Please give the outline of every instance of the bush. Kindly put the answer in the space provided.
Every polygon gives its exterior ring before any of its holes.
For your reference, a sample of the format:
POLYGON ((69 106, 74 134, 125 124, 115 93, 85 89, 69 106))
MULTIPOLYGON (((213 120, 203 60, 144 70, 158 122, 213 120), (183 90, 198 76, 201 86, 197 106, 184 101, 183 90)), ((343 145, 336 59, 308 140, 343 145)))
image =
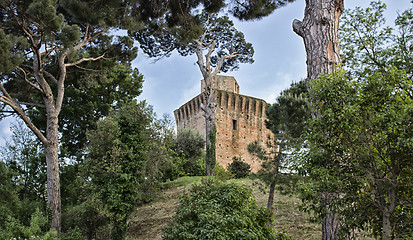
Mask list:
POLYGON ((63 232, 62 239, 103 239, 98 237, 103 235, 108 237, 110 234, 110 214, 107 208, 101 200, 95 195, 91 195, 86 197, 83 202, 69 209, 63 214, 62 218, 63 222, 62 229, 63 232), (78 235, 78 238, 74 237, 78 235))
POLYGON ((266 225, 271 219, 272 216, 268 214, 264 208, 258 207, 252 195, 252 191, 249 187, 244 185, 240 186, 233 183, 228 184, 213 178, 202 180, 201 184, 195 185, 190 189, 190 192, 183 195, 180 200, 180 204, 173 219, 163 233, 162 239, 166 240, 173 239, 201 239, 199 240, 208 239, 220 240, 235 239, 289 239, 283 235, 276 233, 266 225))
POLYGON ((37 210, 31 215, 30 224, 29 226, 24 225, 17 219, 12 216, 7 216, 5 219, 5 224, 4 229, 0 229, 0 239, 31 239, 36 240, 34 239, 51 240, 56 239, 58 233, 53 229, 48 229, 49 224, 48 219, 39 209, 35 209, 37 210))
POLYGON ((238 157, 233 157, 233 161, 230 165, 229 163, 229 168, 230 172, 234 175, 235 178, 244 178, 248 176, 250 174, 251 170, 250 166, 249 164, 242 161, 241 157, 237 158, 238 157))
POLYGON ((205 141, 201 134, 197 131, 193 129, 182 129, 178 132, 175 147, 175 152, 182 152, 185 156, 186 162, 183 166, 186 175, 191 176, 203 176, 205 173, 205 158, 203 149, 205 146, 205 141))
POLYGON ((217 163, 214 168, 213 171, 214 175, 217 179, 221 181, 225 181, 230 179, 234 177, 232 173, 223 168, 219 163, 217 163))

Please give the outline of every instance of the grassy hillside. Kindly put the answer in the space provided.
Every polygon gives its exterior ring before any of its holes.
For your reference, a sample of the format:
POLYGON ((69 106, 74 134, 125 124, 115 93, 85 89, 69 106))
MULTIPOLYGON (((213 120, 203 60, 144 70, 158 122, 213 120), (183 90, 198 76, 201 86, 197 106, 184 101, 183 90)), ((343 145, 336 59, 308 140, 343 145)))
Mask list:
MULTIPOLYGON (((159 239, 161 238, 162 231, 173 217, 180 195, 190 188, 191 184, 200 182, 203 177, 184 177, 163 185, 163 189, 155 200, 148 204, 139 207, 130 218, 129 225, 128 239, 140 240, 159 239)), ((274 200, 274 220, 273 227, 276 231, 286 233, 295 239, 304 239, 309 240, 321 238, 321 227, 319 224, 311 223, 309 221, 308 215, 299 211, 298 208, 300 201, 297 197, 281 195, 277 193, 274 200)), ((239 180, 230 180, 240 184, 246 184, 252 186, 258 205, 266 207, 267 195, 260 191, 257 185, 258 180, 244 179, 239 180)))

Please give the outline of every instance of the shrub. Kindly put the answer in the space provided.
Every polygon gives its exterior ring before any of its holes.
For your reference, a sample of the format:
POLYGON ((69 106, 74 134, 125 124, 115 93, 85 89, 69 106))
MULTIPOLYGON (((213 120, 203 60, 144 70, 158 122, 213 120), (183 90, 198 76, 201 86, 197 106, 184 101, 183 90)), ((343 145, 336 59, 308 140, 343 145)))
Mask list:
POLYGON ((205 146, 205 141, 201 134, 197 131, 193 129, 182 129, 178 132, 175 147, 175 152, 182 152, 187 160, 183 166, 186 175, 191 176, 203 176, 205 173, 205 158, 203 149, 205 146))
POLYGON ((64 233, 61 238, 64 239, 100 239, 97 237, 102 235, 109 236, 110 234, 110 214, 107 208, 101 200, 96 195, 92 194, 91 196, 85 197, 83 202, 70 208, 63 214, 62 219, 63 221, 62 230, 64 233), (77 238, 73 236, 79 236, 77 238))
POLYGON ((232 173, 223 168, 220 164, 217 163, 214 168, 213 171, 214 175, 218 180, 225 181, 230 179, 234 177, 232 173))
POLYGON ((0 229, 0 239, 36 239, 49 240, 56 239, 58 233, 53 229, 48 229, 48 219, 39 209, 35 209, 37 210, 31 215, 30 224, 29 226, 24 225, 17 219, 10 215, 5 218, 5 224, 4 229, 0 229))
POLYGON ((238 157, 233 157, 233 161, 230 165, 229 163, 229 168, 230 172, 234 175, 235 178, 244 178, 248 176, 250 174, 251 170, 250 166, 249 164, 242 161, 241 157, 237 158, 238 157))
POLYGON ((272 229, 267 226, 267 222, 270 221, 272 216, 268 214, 264 208, 258 207, 252 195, 252 191, 249 187, 244 185, 240 186, 233 183, 227 183, 212 178, 205 179, 199 184, 192 187, 189 192, 183 195, 180 200, 180 204, 173 219, 163 233, 162 239, 166 240, 173 239, 201 239, 212 239, 216 240, 239 239, 288 239, 284 235, 275 233, 272 229))

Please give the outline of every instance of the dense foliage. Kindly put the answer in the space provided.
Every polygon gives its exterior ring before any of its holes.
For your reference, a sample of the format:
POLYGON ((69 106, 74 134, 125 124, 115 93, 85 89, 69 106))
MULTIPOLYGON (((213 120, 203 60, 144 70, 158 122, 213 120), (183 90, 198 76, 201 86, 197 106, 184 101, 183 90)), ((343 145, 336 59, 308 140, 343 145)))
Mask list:
POLYGON ((175 147, 175 151, 183 153, 186 160, 183 166, 184 171, 185 175, 192 176, 201 176, 205 174, 205 160, 204 153, 203 149, 205 145, 205 141, 202 136, 198 131, 191 129, 181 129, 177 135, 175 147))
POLYGON ((144 153, 145 147, 145 141, 149 134, 146 132, 152 120, 152 111, 146 107, 144 102, 137 104, 133 102, 127 102, 117 112, 98 122, 97 129, 88 133, 88 157, 86 165, 89 175, 99 197, 107 207, 111 214, 111 218, 113 222, 113 227, 111 235, 111 239, 123 239, 126 233, 126 222, 137 203, 139 185, 143 182, 144 177, 141 173, 147 160, 144 153))
MULTIPOLYGON (((59 118, 61 137, 61 154, 68 158, 78 161, 82 161, 84 154, 84 147, 87 141, 86 134, 87 130, 91 130, 96 129, 96 122, 109 114, 112 109, 119 109, 120 105, 133 99, 140 95, 142 91, 143 77, 136 68, 132 68, 129 63, 118 63, 114 61, 105 60, 107 61, 93 62, 81 65, 81 68, 69 69, 69 74, 66 80, 65 98, 63 100, 63 105, 59 118)), ((34 123, 45 130, 44 119, 44 109, 40 108, 32 111, 29 115, 34 123)), ((118 56, 120 57, 125 53, 117 52, 118 56)), ((94 51, 102 51, 97 49, 94 51)))
POLYGON ((311 124, 311 133, 308 138, 309 144, 308 160, 306 168, 313 181, 309 181, 303 185, 304 193, 303 197, 307 201, 311 201, 311 207, 321 214, 325 213, 324 207, 329 206, 331 211, 340 213, 343 217, 343 229, 362 229, 366 227, 371 227, 376 235, 388 240, 392 236, 402 237, 411 236, 413 230, 411 224, 412 189, 411 182, 413 147, 412 143, 413 129, 413 102, 408 93, 412 91, 412 81, 408 79, 403 71, 393 69, 389 72, 379 72, 360 81, 349 79, 345 71, 338 71, 335 75, 321 77, 312 83, 311 93, 314 97, 314 108, 321 117, 312 119, 311 124), (408 82, 410 87, 404 90, 399 88, 400 85, 408 82), (323 196, 325 192, 329 192, 329 196, 323 196))
POLYGON ((46 179, 46 171, 44 161, 44 155, 40 147, 40 143, 35 138, 28 129, 24 127, 22 123, 16 123, 11 127, 12 133, 12 138, 0 152, 0 183, 0 216, 2 216, 0 222, 0 239, 25 238, 29 238, 38 236, 44 239, 54 239, 57 233, 49 229, 50 225, 50 209, 47 208, 45 199, 46 179))
POLYGON ((247 163, 243 161, 241 157, 233 157, 233 160, 228 166, 229 171, 233 174, 235 178, 244 178, 248 176, 251 172, 251 166, 247 163))
POLYGON ((180 204, 172 221, 165 230, 162 239, 212 239, 216 240, 239 239, 289 239, 283 235, 273 232, 271 228, 266 225, 271 218, 263 208, 259 208, 253 198, 250 187, 244 186, 240 186, 232 183, 228 184, 212 179, 203 180, 202 184, 193 185, 189 192, 183 195, 180 200, 180 204))
POLYGON ((308 138, 309 148, 304 167, 310 177, 301 185, 303 199, 307 204, 307 209, 311 209, 320 216, 324 216, 327 210, 341 215, 342 235, 351 234, 361 229, 372 230, 375 237, 383 239, 408 239, 413 236, 412 215, 413 197, 412 174, 413 164, 411 160, 413 156, 413 85, 410 62, 412 41, 412 9, 405 11, 395 21, 400 33, 394 33, 392 29, 384 26, 383 11, 385 7, 381 2, 373 2, 370 8, 351 11, 344 17, 343 36, 343 46, 346 59, 345 67, 348 71, 338 68, 335 74, 322 76, 311 82, 310 93, 312 97, 312 107, 318 117, 311 120, 308 138))
MULTIPOLYGON (((157 120, 150 107, 144 103, 127 102, 120 104, 118 109, 111 110, 110 115, 96 123, 97 129, 88 131, 89 143, 88 148, 82 151, 89 153, 87 158, 81 162, 61 162, 62 202, 64 206, 63 210, 61 239, 107 239, 111 237, 116 239, 123 238, 126 229, 124 221, 138 204, 150 202, 156 195, 161 182, 175 179, 181 176, 203 174, 202 168, 203 138, 191 130, 182 134, 177 138, 174 133, 174 126, 169 116, 157 120)), ((49 231, 50 225, 49 210, 45 203, 46 171, 43 152, 39 142, 28 129, 21 124, 13 126, 13 138, 1 151, 1 169, 2 185, 0 186, 2 207, 0 211, 3 217, 0 223, 0 238, 40 236, 46 238, 55 236, 54 231, 49 231)))
MULTIPOLYGON (((133 7, 124 1, 59 1, 49 0, 9 1, 1 0, 0 5, 0 79, 0 119, 13 114, 21 119, 43 144, 47 170, 47 201, 53 212, 52 227, 61 232, 61 200, 59 163, 60 131, 65 132, 64 139, 69 146, 73 155, 80 150, 85 140, 84 132, 86 127, 99 118, 86 113, 94 111, 99 106, 102 110, 105 104, 96 104, 99 96, 89 89, 88 93, 91 98, 83 97, 76 94, 76 90, 82 91, 82 86, 87 86, 86 82, 97 83, 96 75, 103 76, 107 74, 106 70, 111 66, 123 64, 129 68, 128 63, 136 57, 137 49, 129 37, 121 36, 113 39, 113 30, 126 28, 141 22, 138 15, 130 14, 133 7), (69 98, 65 98, 65 91, 70 86, 78 89, 66 92, 71 93, 69 98), (67 121, 58 122, 59 116, 63 111, 67 115, 59 117, 67 121), (93 72, 94 77, 88 78, 87 72, 93 72), (73 139, 65 130, 73 134, 73 139), (105 66, 106 60, 111 63, 105 66), (89 65, 90 61, 97 64, 89 65), (80 111, 70 111, 76 108, 80 111), (81 120, 84 115, 88 116, 81 120), (63 109, 68 104, 67 108, 63 109)), ((120 99, 110 96, 108 105, 120 99)), ((131 75, 129 69, 125 69, 126 75, 131 75)))

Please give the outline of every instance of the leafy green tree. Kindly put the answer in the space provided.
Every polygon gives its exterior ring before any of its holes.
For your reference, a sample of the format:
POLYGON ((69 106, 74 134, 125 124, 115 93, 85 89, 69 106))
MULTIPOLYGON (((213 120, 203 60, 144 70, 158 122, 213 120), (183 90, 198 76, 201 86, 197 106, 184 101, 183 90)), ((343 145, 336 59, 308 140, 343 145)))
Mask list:
POLYGON ((199 176, 205 174, 205 166, 204 159, 202 159, 204 146, 205 146, 205 141, 202 136, 198 131, 191 129, 181 129, 178 133, 176 139, 175 148, 174 146, 175 151, 183 153, 186 160, 187 160, 183 167, 186 174, 192 176, 199 176))
MULTIPOLYGON (((124 1, 65 1, 45 0, 23 1, 10 1, 2 0, 0 4, 1 23, 0 28, 0 70, 1 74, 0 95, 1 109, 3 114, 17 114, 34 133, 44 146, 47 166, 47 200, 53 212, 52 226, 60 233, 61 223, 61 204, 58 155, 59 141, 59 126, 58 119, 62 108, 66 87, 65 82, 69 73, 69 68, 80 67, 86 62, 103 60, 125 52, 136 55, 136 50, 133 46, 133 42, 127 37, 121 37, 114 41, 110 40, 111 30, 133 25, 138 22, 129 14, 133 7, 128 7, 128 3, 124 1), (28 116, 27 111, 34 108, 44 108, 45 129, 35 125, 28 116)), ((117 60, 122 62, 122 57, 117 60)))
POLYGON ((95 190, 102 201, 107 207, 111 215, 112 226, 111 239, 124 239, 127 228, 127 219, 134 209, 138 202, 139 192, 139 187, 144 181, 143 169, 147 160, 145 153, 146 147, 145 143, 149 137, 148 129, 153 119, 153 113, 151 108, 148 108, 145 102, 127 102, 117 111, 97 123, 97 129, 88 132, 88 156, 86 164, 87 169, 95 190))
POLYGON ((20 207, 20 203, 18 195, 18 186, 12 181, 12 177, 16 175, 9 169, 8 169, 3 161, 0 161, 0 178, 1 182, 0 187, 0 214, 2 217, 0 220, 0 237, 5 239, 14 236, 9 236, 9 232, 5 230, 7 227, 7 219, 14 215, 18 211, 20 207))
MULTIPOLYGON (((4 162, 10 171, 11 171, 16 175, 11 178, 19 187, 19 199, 23 201, 27 201, 27 206, 31 202, 45 203, 46 195, 45 197, 46 185, 46 168, 44 158, 44 154, 42 150, 41 145, 32 132, 26 128, 23 122, 19 121, 12 125, 11 128, 12 135, 10 141, 6 142, 5 147, 0 150, 1 155, 0 160, 4 162)), ((36 206, 44 208, 43 204, 36 206)), ((30 206, 35 209, 37 207, 30 206)))
POLYGON ((61 239, 63 240, 68 239, 86 239, 90 240, 95 239, 110 239, 110 218, 111 214, 108 208, 99 197, 97 193, 93 193, 89 192, 82 200, 83 201, 66 209, 62 216, 62 221, 63 223, 61 239))
POLYGON ((52 239, 56 238, 56 232, 50 229, 50 222, 48 218, 48 213, 50 212, 47 208, 45 200, 46 180, 46 172, 44 160, 44 155, 39 142, 30 130, 26 129, 21 121, 11 126, 12 135, 11 139, 6 144, 4 148, 0 149, 0 173, 1 177, 0 182, 0 202, 1 206, 0 211, 2 218, 0 222, 0 239, 23 238, 31 238, 37 236, 47 239, 52 239))
MULTIPOLYGON (((119 190, 112 190, 104 197, 101 188, 108 188, 104 184, 105 176, 109 176, 108 169, 105 170, 104 166, 99 166, 95 169, 95 165, 99 165, 99 159, 86 159, 84 163, 66 166, 62 169, 69 173, 62 173, 62 181, 68 181, 67 185, 74 188, 68 191, 75 191, 79 194, 72 194, 78 197, 73 199, 78 201, 71 204, 74 206, 69 205, 63 215, 63 237, 69 237, 77 232, 81 234, 79 238, 95 239, 110 238, 110 232, 115 224, 120 224, 115 221, 117 216, 123 215, 127 218, 133 206, 150 202, 156 196, 160 183, 169 179, 173 180, 183 175, 183 170, 182 166, 185 160, 182 156, 178 156, 172 149, 174 145, 174 132, 172 120, 169 115, 165 115, 160 119, 156 119, 152 111, 151 107, 144 104, 126 103, 132 105, 129 110, 136 108, 136 112, 143 111, 147 112, 147 117, 150 117, 150 121, 142 121, 140 117, 136 117, 131 124, 141 121, 145 125, 144 129, 138 132, 134 130, 133 134, 140 135, 143 140, 141 148, 135 148, 131 151, 141 151, 145 160, 141 162, 135 174, 132 170, 127 174, 131 174, 140 179, 138 183, 135 182, 133 194, 126 191, 131 186, 121 183, 117 183, 117 187, 121 186, 119 190), (118 194, 128 199, 133 196, 133 200, 122 203, 126 205, 131 205, 131 209, 113 209, 111 204, 108 203, 107 198, 118 194), (77 168, 80 173, 76 175, 70 172, 76 171, 77 168), (79 180, 79 183, 70 183, 70 179, 75 182, 79 180), (65 180, 66 175, 70 176, 65 180), (96 181, 102 181, 97 184, 96 181)), ((112 166, 123 164, 128 164, 123 148, 119 147, 119 158, 125 158, 122 163, 114 159, 115 163, 110 163, 111 156, 108 154, 108 164, 112 166)), ((112 110, 109 116, 111 120, 107 117, 103 121, 114 121, 117 126, 118 110, 112 110)), ((106 127, 102 127, 97 133, 93 130, 88 131, 95 136, 99 135, 105 141, 105 137, 101 134, 112 131, 112 128, 106 131, 106 127)), ((116 149, 118 145, 117 140, 111 141, 111 138, 106 138, 109 140, 107 148, 116 149)), ((98 125, 103 124, 99 120, 98 125)), ((104 152, 93 154, 104 154, 104 152)), ((64 200, 66 195, 62 194, 64 200)), ((120 104, 122 109, 124 104, 120 104)), ((62 190, 67 189, 62 186, 62 190)), ((128 117, 128 121, 132 119, 128 117)))
POLYGON ((214 146, 210 138, 211 134, 214 134, 215 110, 216 105, 215 88, 216 77, 219 72, 225 72, 238 69, 240 63, 252 63, 253 49, 251 44, 246 42, 242 33, 236 30, 231 20, 227 17, 218 17, 217 14, 210 14, 206 12, 199 14, 194 14, 193 18, 197 25, 189 35, 188 31, 180 26, 174 27, 169 27, 167 17, 161 20, 157 19, 146 28, 131 34, 139 41, 142 50, 151 57, 159 57, 168 56, 176 49, 181 56, 193 55, 197 55, 197 64, 203 77, 203 92, 202 90, 203 102, 201 108, 203 110, 206 123, 206 174, 210 176, 215 165, 215 157, 214 146))
MULTIPOLYGON (((61 148, 60 156, 70 158, 76 162, 81 162, 84 156, 83 150, 86 143, 86 131, 96 129, 96 122, 109 114, 110 110, 114 109, 118 109, 121 104, 139 96, 142 91, 143 75, 136 69, 132 69, 129 63, 119 63, 113 59, 105 59, 104 61, 90 62, 85 63, 78 66, 80 68, 69 69, 66 83, 65 96, 63 100, 62 109, 59 115, 59 131, 61 134, 61 148)), ((42 129, 45 129, 44 123, 45 109, 41 108, 32 111, 29 115, 33 122, 42 129)), ((122 54, 120 50, 118 53, 122 54)))
POLYGON ((248 146, 248 151, 263 160, 262 166, 257 175, 266 183, 270 186, 270 189, 267 206, 268 211, 271 211, 274 197, 275 188, 278 180, 280 182, 280 170, 285 169, 292 166, 291 156, 294 152, 294 150, 302 148, 304 139, 302 136, 305 132, 307 128, 307 122, 311 116, 310 111, 310 105, 307 95, 308 93, 305 81, 301 81, 296 83, 292 83, 290 87, 282 92, 274 104, 267 106, 266 111, 267 120, 266 121, 266 126, 274 135, 274 140, 269 139, 267 146, 272 151, 266 152, 256 141, 248 146))
POLYGON ((215 239, 219 240, 234 239, 290 239, 283 235, 276 233, 269 227, 265 224, 272 218, 263 208, 258 207, 253 197, 251 190, 247 185, 239 186, 233 183, 228 184, 212 179, 205 179, 201 184, 192 186, 189 192, 183 195, 180 200, 180 204, 172 221, 165 230, 161 239, 215 239))
POLYGON ((197 31, 199 24, 193 14, 196 10, 203 9, 209 13, 217 13, 222 10, 226 10, 239 20, 252 20, 261 18, 269 15, 276 9, 280 8, 291 2, 296 0, 234 0, 227 1, 225 0, 196 0, 184 2, 167 0, 153 1, 138 1, 137 7, 134 9, 133 13, 138 13, 144 21, 150 21, 164 16, 168 26, 179 26, 185 30, 188 36, 197 31))
MULTIPOLYGON (((170 115, 164 114, 161 119, 154 119, 150 129, 150 137, 148 138, 146 143, 147 147, 145 152, 148 160, 145 169, 145 185, 155 187, 159 182, 169 180, 174 180, 179 177, 185 175, 184 166, 186 160, 183 155, 175 151, 175 133, 174 128, 175 124, 170 115)), ((147 188, 144 192, 148 193, 149 195, 154 194, 154 189, 147 188)))
POLYGON ((338 213, 342 216, 343 230, 360 229, 371 227, 375 235, 383 239, 404 238, 412 235, 411 217, 412 185, 408 183, 413 166, 411 160, 413 153, 412 136, 413 104, 411 95, 413 83, 403 71, 393 68, 386 72, 378 71, 370 76, 357 79, 349 78, 345 71, 341 70, 335 74, 323 76, 313 82, 310 92, 314 98, 314 109, 322 116, 311 120, 311 134, 308 139, 310 145, 309 149, 307 166, 311 180, 304 184, 304 200, 309 201, 309 206, 320 215, 325 211, 323 201, 329 206, 330 211, 338 213), (406 84, 411 87, 405 90, 399 87, 406 84))
POLYGON ((304 185, 304 198, 310 202, 310 206, 319 213, 323 208, 316 203, 321 201, 318 196, 313 196, 312 191, 325 196, 327 189, 333 191, 328 196, 331 200, 332 211, 342 214, 345 228, 349 229, 370 226, 376 235, 384 239, 411 237, 412 227, 406 223, 411 222, 411 185, 405 183, 411 179, 407 175, 411 170, 411 165, 407 159, 411 159, 412 150, 410 142, 412 85, 411 76, 410 49, 412 45, 411 30, 412 17, 411 10, 404 11, 395 21, 399 32, 395 34, 393 29, 386 26, 383 12, 385 5, 378 1, 371 3, 371 7, 365 9, 357 8, 344 16, 341 36, 345 63, 348 73, 341 71, 337 75, 326 76, 315 82, 312 92, 317 95, 314 106, 324 117, 312 123, 310 142, 315 150, 310 150, 309 170, 314 182, 304 185))
POLYGON ((373 74, 378 70, 383 70, 394 67, 404 70, 409 77, 413 78, 413 67, 412 62, 413 56, 412 52, 413 48, 413 30, 411 26, 413 22, 413 10, 409 9, 401 12, 395 21, 396 30, 387 25, 383 13, 387 6, 380 1, 372 1, 369 8, 364 9, 357 7, 353 10, 347 11, 342 20, 342 26, 340 29, 340 40, 343 46, 342 51, 343 57, 345 61, 344 67, 349 70, 349 73, 355 77, 364 77, 373 74))
POLYGON ((296 1, 294 0, 245 0, 241 1, 231 1, 229 5, 231 7, 229 11, 235 17, 241 20, 252 20, 259 19, 266 16, 270 14, 275 10, 284 6, 289 3, 296 1))
POLYGON ((5 217, 4 221, 5 223, 0 231, 0 237, 3 239, 36 239, 52 240, 57 238, 57 233, 53 228, 46 232, 42 230, 49 225, 47 216, 43 215, 43 213, 37 208, 30 218, 30 222, 28 226, 23 224, 15 217, 8 215, 3 217, 5 217))
POLYGON ((234 176, 236 178, 244 178, 248 176, 251 172, 251 169, 249 164, 243 161, 241 157, 233 157, 233 161, 228 166, 228 167, 230 171, 234 176))

